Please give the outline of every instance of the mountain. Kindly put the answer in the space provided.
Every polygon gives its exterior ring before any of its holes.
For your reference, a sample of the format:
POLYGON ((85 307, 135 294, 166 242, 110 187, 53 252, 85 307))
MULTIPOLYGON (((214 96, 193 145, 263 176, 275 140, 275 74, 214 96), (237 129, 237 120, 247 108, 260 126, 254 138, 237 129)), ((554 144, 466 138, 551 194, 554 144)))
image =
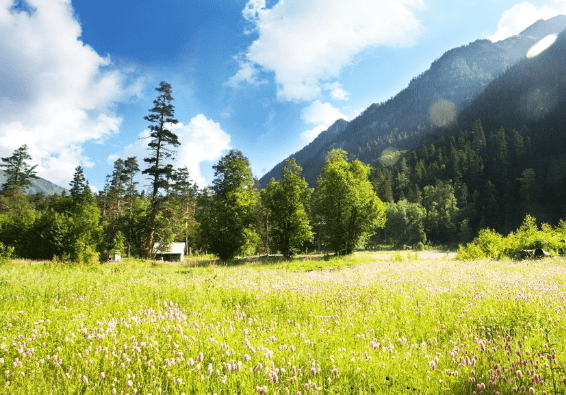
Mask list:
MULTIPOLYGON (((27 194, 43 193, 46 195, 59 195, 68 190, 42 178, 38 178, 36 179, 31 179, 31 186, 24 192, 27 194)), ((3 170, 0 170, 0 185, 3 185, 6 181, 6 177, 3 170)))
POLYGON ((548 20, 540 20, 536 22, 532 25, 519 34, 522 36, 532 36, 542 38, 552 34, 556 34, 560 32, 565 29, 566 23, 566 15, 560 15, 555 17, 548 20))
MULTIPOLYGON (((432 64, 428 70, 412 80, 407 88, 385 103, 373 104, 355 119, 349 122, 339 120, 326 131, 321 133, 315 140, 289 158, 295 158, 298 164, 303 167, 303 175, 312 187, 315 183, 325 160, 326 153, 331 149, 340 148, 349 152, 352 159, 359 159, 368 164, 374 164, 384 151, 410 149, 415 147, 423 137, 440 127, 447 127, 456 120, 456 115, 468 107, 491 83, 508 69, 524 58, 528 50, 537 42, 549 34, 557 34, 566 28, 566 16, 560 16, 544 21, 538 21, 520 34, 495 43, 488 40, 478 40, 467 45, 450 50, 432 64)), ((272 177, 278 178, 285 163, 281 162, 260 179, 260 185, 265 186, 272 177)))
POLYGON ((487 228, 506 234, 520 226, 527 213, 543 223, 554 225, 566 217, 566 67, 566 30, 557 36, 553 44, 536 56, 522 59, 489 84, 468 107, 461 112, 453 125, 435 130, 418 140, 419 147, 403 155, 394 163, 382 163, 373 169, 372 178, 382 199, 389 202, 398 202, 403 199, 426 206, 428 211, 441 207, 451 207, 441 201, 457 203, 449 222, 433 231, 430 222, 427 237, 437 243, 455 242, 458 231, 464 235, 466 229, 476 232, 487 228))
POLYGON ((536 57, 523 59, 490 84, 475 101, 458 116, 458 125, 461 129, 470 128, 475 119, 481 119, 484 130, 493 132, 500 128, 522 130, 523 134, 531 140, 531 154, 537 159, 533 165, 538 168, 538 174, 549 174, 548 163, 560 158, 566 161, 566 86, 566 31, 563 31, 549 48, 536 57))

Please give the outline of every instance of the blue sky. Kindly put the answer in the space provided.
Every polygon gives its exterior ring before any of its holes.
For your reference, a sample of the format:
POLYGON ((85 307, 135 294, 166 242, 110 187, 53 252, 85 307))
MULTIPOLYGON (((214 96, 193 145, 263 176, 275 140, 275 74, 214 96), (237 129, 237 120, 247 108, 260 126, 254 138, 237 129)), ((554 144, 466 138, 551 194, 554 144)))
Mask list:
POLYGON ((187 166, 193 179, 203 186, 213 179, 212 165, 231 148, 239 149, 248 157, 257 178, 305 145, 339 118, 352 119, 371 104, 394 96, 447 50, 481 38, 497 40, 516 34, 537 20, 566 13, 566 0, 554 1, 479 0, 464 2, 445 0, 159 0, 27 0, 27 13, 19 0, 0 0, 0 156, 5 157, 26 143, 42 177, 67 187, 76 166, 82 165, 92 186, 102 190, 106 174, 111 174, 114 159, 137 155, 141 164, 146 156, 144 134, 148 125, 145 119, 160 81, 165 80, 173 86, 178 124, 175 129, 181 140, 175 166, 187 166))

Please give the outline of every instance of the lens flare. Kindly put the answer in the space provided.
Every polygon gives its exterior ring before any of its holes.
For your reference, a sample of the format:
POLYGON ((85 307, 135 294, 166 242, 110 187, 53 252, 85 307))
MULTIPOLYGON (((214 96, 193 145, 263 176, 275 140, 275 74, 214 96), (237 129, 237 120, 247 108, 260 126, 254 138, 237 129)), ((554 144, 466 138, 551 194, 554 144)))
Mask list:
POLYGON ((400 158, 402 154, 406 152, 407 151, 401 151, 393 147, 389 147, 384 150, 381 155, 379 159, 380 163, 385 166, 393 166, 400 158))
POLYGON ((457 113, 456 107, 454 103, 448 100, 443 100, 438 101, 432 105, 430 109, 429 114, 430 119, 433 124, 439 127, 445 127, 456 121, 457 113))
POLYGON ((547 36, 539 41, 534 45, 530 48, 526 55, 527 58, 531 58, 535 57, 539 55, 551 46, 555 42, 557 38, 557 34, 552 34, 547 36))
POLYGON ((524 117, 537 120, 547 116, 556 107, 558 100, 556 90, 551 87, 543 86, 530 91, 521 97, 519 104, 519 110, 524 117))

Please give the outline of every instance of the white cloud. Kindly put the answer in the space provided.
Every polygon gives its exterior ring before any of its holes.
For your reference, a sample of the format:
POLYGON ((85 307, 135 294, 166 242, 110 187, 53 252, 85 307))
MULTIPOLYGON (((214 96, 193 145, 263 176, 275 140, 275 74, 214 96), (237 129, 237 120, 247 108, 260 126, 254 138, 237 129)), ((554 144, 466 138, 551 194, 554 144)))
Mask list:
POLYGON ((347 116, 340 112, 340 110, 334 107, 329 103, 324 103, 318 100, 316 100, 309 106, 304 109, 301 116, 303 120, 306 124, 311 124, 315 125, 313 128, 302 133, 301 136, 305 143, 309 143, 315 139, 320 133, 324 131, 340 118, 347 120, 347 116))
MULTIPOLYGON (((171 131, 177 135, 181 145, 178 147, 176 157, 173 165, 177 168, 186 166, 189 172, 190 178, 203 188, 209 183, 204 178, 200 167, 203 162, 210 162, 217 161, 227 150, 231 149, 231 136, 222 129, 220 124, 206 118, 202 113, 190 119, 192 120, 187 124, 179 123, 171 127, 171 131)), ((148 157, 147 145, 149 141, 149 131, 145 130, 139 136, 135 143, 128 146, 120 153, 108 156, 108 162, 112 163, 119 158, 124 158, 135 156, 139 158, 140 166, 144 170, 145 164, 141 158, 148 157)), ((147 185, 146 181, 141 185, 147 185)))
POLYGON ((515 5, 503 13, 498 24, 497 32, 487 38, 493 42, 499 41, 518 34, 537 21, 541 19, 546 20, 558 15, 566 13, 566 1, 560 0, 555 2, 554 7, 548 6, 544 6, 539 9, 534 5, 528 2, 523 2, 515 5))
MULTIPOLYGON (((308 100, 317 97, 323 89, 321 84, 330 82, 337 77, 342 69, 353 61, 354 57, 365 50, 379 46, 388 46, 399 47, 412 45, 422 30, 421 24, 414 14, 414 10, 424 7, 424 0, 281 0, 271 8, 266 8, 265 0, 249 0, 243 13, 244 17, 253 24, 258 37, 248 48, 244 55, 245 61, 241 62, 241 69, 252 64, 264 71, 273 72, 278 86, 278 97, 282 100, 308 100)), ((334 90, 334 95, 345 97, 345 92, 334 90)), ((239 84, 246 79, 239 79, 239 84)))
POLYGON ((70 0, 30 0, 26 1, 36 10, 32 13, 9 11, 13 4, 13 0, 0 0, 0 81, 0 152, 7 156, 23 144, 28 144, 30 155, 38 165, 38 175, 65 186, 72 177, 76 166, 80 165, 87 167, 93 165, 83 154, 82 144, 89 141, 100 141, 119 131, 121 120, 112 110, 115 103, 138 93, 140 85, 124 86, 124 75, 110 67, 110 60, 99 55, 90 47, 80 41, 81 27, 74 18, 70 0))
POLYGON ((259 85, 264 84, 268 81, 258 79, 258 75, 260 71, 255 65, 242 59, 238 59, 239 68, 236 74, 229 78, 225 85, 236 89, 240 86, 245 83, 251 85, 259 85))
POLYGON ((336 82, 332 83, 330 83, 323 85, 323 89, 329 91, 332 98, 338 100, 348 100, 349 96, 349 93, 345 91, 342 87, 340 83, 336 82))

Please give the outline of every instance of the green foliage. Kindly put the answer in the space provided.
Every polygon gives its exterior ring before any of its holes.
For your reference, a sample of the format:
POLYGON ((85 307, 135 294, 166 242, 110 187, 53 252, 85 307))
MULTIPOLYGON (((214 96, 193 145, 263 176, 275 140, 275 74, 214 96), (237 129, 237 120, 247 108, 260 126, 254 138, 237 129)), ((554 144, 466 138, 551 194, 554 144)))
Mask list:
POLYGON ((524 256, 520 251, 529 250, 541 249, 553 254, 564 253, 566 246, 562 241, 564 238, 565 225, 563 221, 555 228, 547 224, 542 224, 539 228, 534 217, 527 215, 518 229, 505 237, 494 231, 489 229, 485 229, 480 231, 478 236, 470 243, 459 248, 458 254, 459 258, 466 260, 482 259, 486 258, 493 259, 499 259, 503 257, 516 259, 524 256))
POLYGON ((173 125, 179 123, 174 117, 174 107, 171 102, 173 101, 171 85, 162 80, 159 87, 155 89, 159 94, 154 101, 154 107, 150 110, 150 114, 143 118, 150 123, 149 127, 151 140, 147 145, 151 155, 143 160, 150 166, 141 172, 144 174, 148 174, 150 178, 152 191, 151 193, 152 199, 156 198, 160 189, 169 189, 169 181, 173 172, 173 167, 165 162, 173 156, 173 151, 169 146, 176 148, 180 145, 177 135, 167 128, 167 125, 173 125))
POLYGON ((484 258, 497 259, 507 250, 507 244, 504 237, 498 233, 490 229, 483 229, 473 241, 466 246, 460 248, 459 253, 462 253, 461 259, 480 259, 484 258))
POLYGON ((425 223, 426 230, 432 239, 440 241, 444 243, 455 241, 456 231, 457 228, 456 223, 459 210, 454 188, 450 182, 445 182, 438 180, 434 186, 430 185, 423 187, 423 205, 427 213, 425 223))
POLYGON ((200 239, 202 244, 221 259, 226 260, 234 258, 237 253, 243 249, 249 250, 249 242, 248 237, 254 233, 257 225, 256 211, 257 197, 253 190, 254 180, 248 159, 239 151, 232 150, 225 156, 214 166, 215 174, 212 188, 201 196, 199 200, 201 207, 197 214, 197 219, 200 224, 199 231, 200 239))
POLYGON ((385 228, 385 233, 389 241, 397 246, 408 245, 422 244, 426 242, 426 234, 424 230, 424 220, 426 217, 426 211, 422 205, 417 203, 410 203, 406 200, 402 200, 397 203, 391 203, 387 205, 387 220, 385 228))
POLYGON ((8 192, 0 196, 0 241, 6 246, 13 248, 16 256, 25 256, 28 245, 26 237, 27 233, 40 213, 34 207, 27 196, 23 195, 19 189, 13 189, 8 192))
POLYGON ((561 253, 566 246, 565 243, 562 243, 563 236, 560 228, 554 229, 549 224, 542 224, 539 228, 534 217, 527 215, 518 229, 507 236, 508 243, 506 255, 513 258, 517 257, 519 251, 524 250, 542 249, 552 254, 561 253))
POLYGON ((142 173, 149 176, 151 184, 150 206, 148 216, 148 225, 145 246, 146 259, 151 253, 158 232, 163 233, 165 228, 158 226, 164 222, 158 218, 164 203, 163 199, 159 199, 160 190, 168 191, 171 185, 174 169, 171 163, 167 163, 174 155, 174 149, 180 145, 177 135, 168 129, 168 125, 174 125, 178 123, 174 116, 174 109, 171 85, 162 80, 159 87, 155 89, 159 94, 154 101, 154 107, 149 110, 150 114, 143 118, 150 123, 149 127, 151 140, 148 144, 148 150, 151 155, 143 160, 149 165, 142 173))
POLYGON ((271 228, 272 243, 275 250, 280 251, 285 257, 289 257, 305 243, 313 241, 313 231, 305 207, 310 198, 310 192, 307 182, 300 175, 302 168, 292 159, 287 161, 287 166, 282 170, 281 181, 271 180, 266 189, 262 191, 261 196, 263 204, 268 210, 268 217, 271 228))
POLYGON ((73 198, 77 198, 83 193, 85 189, 88 184, 85 177, 83 167, 79 166, 75 168, 75 172, 73 178, 73 179, 70 183, 70 193, 73 198))
POLYGON ((2 186, 2 191, 10 191, 15 189, 22 191, 31 185, 31 179, 37 178, 35 169, 38 165, 30 166, 27 162, 32 159, 28 152, 28 148, 25 144, 19 148, 9 157, 1 158, 2 163, 0 163, 0 167, 4 167, 4 172, 7 177, 6 181, 2 186))
POLYGON ((14 256, 14 247, 7 246, 0 242, 0 265, 5 264, 10 262, 10 261, 14 256))
POLYGON ((59 197, 56 201, 53 208, 41 214, 34 222, 26 234, 26 249, 22 251, 22 256, 34 259, 50 259, 54 256, 64 260, 69 260, 82 263, 94 263, 98 261, 98 250, 101 242, 102 230, 100 223, 100 212, 95 199, 90 192, 90 188, 86 187, 83 193, 75 199, 68 197, 59 197))
POLYGON ((328 158, 319 178, 315 192, 315 210, 321 218, 323 226, 323 239, 326 245, 338 254, 350 254, 357 248, 363 245, 376 228, 385 226, 385 206, 377 196, 369 179, 369 167, 357 160, 350 163, 347 160, 347 152, 336 149, 328 152, 328 158))
POLYGON ((126 243, 126 239, 124 235, 121 231, 118 231, 114 237, 113 242, 113 250, 116 251, 124 251, 124 250, 126 243))

